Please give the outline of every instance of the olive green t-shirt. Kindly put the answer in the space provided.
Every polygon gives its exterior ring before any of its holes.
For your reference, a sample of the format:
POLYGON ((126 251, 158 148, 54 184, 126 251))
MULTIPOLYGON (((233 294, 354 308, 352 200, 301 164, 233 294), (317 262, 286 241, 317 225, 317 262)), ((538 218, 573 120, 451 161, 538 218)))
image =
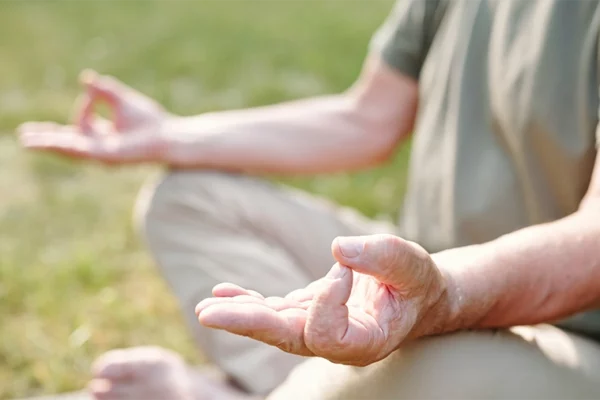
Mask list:
MULTIPOLYGON (((559 219, 575 211, 588 187, 595 157, 598 124, 600 63, 599 58, 600 6, 598 1, 548 0, 399 0, 390 16, 373 38, 372 46, 390 66, 419 80, 420 102, 413 140, 407 190, 399 229, 403 236, 419 243, 432 252, 454 247, 484 242, 527 226, 559 219)), ((600 337, 600 312, 591 312, 568 321, 572 329, 600 337)))

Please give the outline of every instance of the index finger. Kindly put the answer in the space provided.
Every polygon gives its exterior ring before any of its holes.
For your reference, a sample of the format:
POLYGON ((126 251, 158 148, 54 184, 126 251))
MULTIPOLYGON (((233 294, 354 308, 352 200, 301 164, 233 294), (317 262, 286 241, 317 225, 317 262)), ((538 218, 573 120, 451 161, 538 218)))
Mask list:
POLYGON ((306 346, 304 342, 304 330, 307 314, 306 310, 295 308, 290 308, 280 311, 276 311, 265 304, 255 303, 217 303, 204 308, 198 315, 198 319, 201 324, 208 327, 227 331, 236 335, 246 336, 276 347, 290 353, 305 356, 310 356, 314 355, 306 346))
POLYGON ((86 135, 92 135, 94 132, 94 118, 95 96, 90 93, 86 92, 76 98, 74 105, 71 119, 74 125, 78 127, 81 132, 86 135))
POLYGON ((100 102, 106 103, 113 114, 119 102, 119 97, 117 93, 118 86, 107 77, 101 77, 95 71, 89 70, 83 70, 79 77, 79 80, 85 91, 76 99, 71 120, 84 134, 89 135, 96 133, 94 129, 95 123, 95 106, 100 102))

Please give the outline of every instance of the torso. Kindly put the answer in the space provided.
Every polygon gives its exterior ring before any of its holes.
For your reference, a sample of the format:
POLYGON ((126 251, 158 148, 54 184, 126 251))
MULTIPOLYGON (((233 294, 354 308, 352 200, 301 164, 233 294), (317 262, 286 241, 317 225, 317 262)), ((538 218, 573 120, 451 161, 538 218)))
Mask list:
MULTIPOLYGON (((413 142, 408 189, 400 226, 401 235, 421 244, 431 252, 453 247, 488 241, 526 226, 559 219, 575 211, 588 186, 596 153, 596 134, 599 105, 599 48, 600 6, 597 1, 521 0, 466 0, 449 2, 420 74, 420 107, 413 142)), ((572 329, 600 338, 600 311, 576 317, 569 322, 572 329)))
POLYGON ((594 1, 520 0, 466 0, 449 2, 420 75, 421 104, 413 142, 409 186, 401 225, 404 235, 421 243, 431 251, 486 241, 522 227, 561 218, 576 209, 588 185, 595 155, 595 132, 598 121, 598 41, 600 21, 600 6, 594 1))

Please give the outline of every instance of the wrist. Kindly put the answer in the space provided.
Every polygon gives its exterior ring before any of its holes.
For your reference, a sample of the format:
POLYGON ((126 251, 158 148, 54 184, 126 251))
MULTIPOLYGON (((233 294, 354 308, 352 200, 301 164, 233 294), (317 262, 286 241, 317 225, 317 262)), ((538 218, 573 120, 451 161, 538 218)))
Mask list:
POLYGON ((454 262, 445 251, 431 255, 441 275, 444 283, 444 292, 435 312, 438 318, 437 324, 435 326, 435 331, 431 334, 442 334, 451 332, 462 329, 460 321, 462 313, 464 296, 463 289, 460 285, 460 282, 455 275, 456 268, 452 268, 454 262))
POLYGON ((458 329, 456 327, 459 319, 460 311, 460 291, 452 274, 436 260, 436 255, 432 255, 435 264, 438 268, 440 280, 437 290, 435 290, 428 296, 433 296, 433 300, 425 303, 425 311, 423 316, 413 334, 413 338, 438 335, 451 332, 458 329))
POLYGON ((176 152, 175 146, 176 144, 174 139, 177 135, 176 133, 179 128, 181 117, 173 114, 167 113, 159 122, 157 127, 158 131, 156 135, 155 135, 157 143, 156 145, 159 150, 157 154, 157 159, 156 161, 162 164, 170 164, 173 157, 173 153, 176 152))
POLYGON ((438 300, 428 308, 420 324, 421 326, 419 336, 427 336, 444 334, 473 327, 472 321, 475 316, 472 309, 469 305, 470 297, 468 289, 468 283, 465 279, 465 268, 464 257, 462 257, 459 249, 452 249, 430 255, 436 267, 440 277, 440 288, 438 300))
POLYGON ((203 136, 199 132, 203 132, 201 116, 187 117, 177 115, 169 114, 163 121, 160 127, 160 145, 162 150, 160 160, 160 162, 172 167, 183 167, 198 166, 202 165, 202 157, 201 150, 203 146, 199 146, 203 136))
POLYGON ((447 250, 432 255, 433 260, 441 274, 445 285, 445 291, 442 303, 437 311, 440 315, 435 334, 447 333, 465 329, 471 329, 483 327, 481 323, 493 308, 500 294, 494 284, 490 284, 490 279, 482 279, 480 266, 485 259, 489 258, 489 254, 485 253, 485 247, 480 245, 466 247, 447 250))

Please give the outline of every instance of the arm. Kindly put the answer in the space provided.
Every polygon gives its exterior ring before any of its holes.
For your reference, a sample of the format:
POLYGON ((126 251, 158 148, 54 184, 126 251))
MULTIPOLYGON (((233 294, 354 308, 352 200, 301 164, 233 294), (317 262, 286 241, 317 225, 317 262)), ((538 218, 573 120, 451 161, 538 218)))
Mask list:
POLYGON ((80 78, 85 89, 76 105, 74 126, 35 122, 24 123, 18 129, 22 146, 32 150, 54 152, 68 157, 98 161, 107 164, 161 163, 177 168, 201 168, 234 170, 254 173, 299 174, 326 173, 354 170, 374 166, 388 159, 395 149, 412 130, 418 103, 418 77, 437 19, 438 1, 403 0, 398 2, 390 16, 374 36, 369 50, 370 54, 356 83, 344 93, 248 110, 227 111, 190 117, 173 116, 156 102, 109 76, 100 76, 92 71, 84 71, 80 78), (94 113, 97 102, 105 102, 111 110, 111 121, 104 121, 94 113))
POLYGON ((417 80, 388 65, 377 55, 368 59, 356 83, 342 94, 245 110, 220 112, 190 117, 173 116, 165 111, 158 103, 109 76, 100 76, 92 71, 84 71, 80 78, 86 90, 76 105, 75 126, 64 126, 52 123, 28 122, 19 127, 21 143, 28 149, 53 152, 75 158, 95 160, 108 164, 127 164, 147 162, 157 162, 178 168, 202 168, 236 170, 254 173, 300 174, 334 172, 369 167, 385 161, 393 152, 398 144, 411 132, 417 108, 417 80), (103 101, 111 108, 112 122, 104 121, 94 113, 94 104, 103 101))
POLYGON ((455 291, 454 302, 451 306, 450 318, 445 324, 445 331, 469 328, 505 327, 554 321, 600 305, 600 157, 598 157, 588 192, 578 211, 562 219, 550 223, 529 227, 504 236, 485 244, 454 249, 433 255, 434 260, 449 279, 451 291, 455 291))
POLYGON ((387 160, 401 140, 411 132, 417 108, 417 84, 415 80, 389 67, 376 56, 372 56, 367 61, 358 81, 345 93, 341 94, 246 110, 221 112, 193 117, 175 118, 167 123, 166 162, 175 166, 241 170, 249 172, 301 174, 334 172, 369 167, 387 160))

